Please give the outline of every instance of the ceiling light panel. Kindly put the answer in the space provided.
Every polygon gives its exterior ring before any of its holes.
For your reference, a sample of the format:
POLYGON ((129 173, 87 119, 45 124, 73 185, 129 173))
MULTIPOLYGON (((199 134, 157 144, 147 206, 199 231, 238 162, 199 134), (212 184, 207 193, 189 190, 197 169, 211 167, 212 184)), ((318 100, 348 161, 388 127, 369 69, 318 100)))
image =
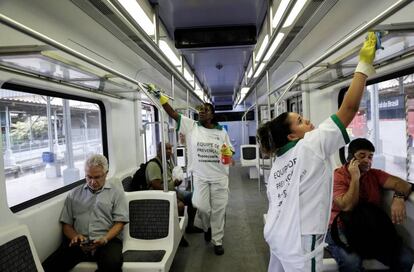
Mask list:
POLYGON ((181 62, 180 60, 171 48, 166 41, 162 40, 159 41, 159 46, 161 50, 173 64, 173 65, 177 67, 181 67, 181 62))
POLYGON ((308 0, 297 0, 293 8, 289 14, 289 15, 285 21, 283 27, 289 27, 294 21, 297 17, 300 12, 303 8, 307 1, 308 0))
POLYGON ((255 60, 258 62, 260 59, 264 51, 267 46, 268 42, 268 36, 267 34, 264 38, 262 43, 256 55, 255 60))
POLYGON ((154 35, 154 26, 153 22, 151 18, 149 18, 147 14, 136 0, 117 0, 125 9, 131 16, 141 27, 146 33, 150 36, 154 35))
POLYGON ((272 44, 266 54, 264 58, 264 61, 268 61, 277 48, 281 41, 285 35, 284 33, 278 33, 272 44))
POLYGON ((291 0, 282 0, 279 5, 273 18, 272 23, 272 28, 275 28, 278 24, 283 15, 286 10, 287 7, 290 1, 291 0))

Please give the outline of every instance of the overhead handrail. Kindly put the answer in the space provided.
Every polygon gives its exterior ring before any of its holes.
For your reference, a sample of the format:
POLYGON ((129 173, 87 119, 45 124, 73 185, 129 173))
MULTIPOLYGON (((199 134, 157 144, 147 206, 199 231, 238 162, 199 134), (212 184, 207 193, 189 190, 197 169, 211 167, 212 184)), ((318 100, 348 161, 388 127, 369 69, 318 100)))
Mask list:
MULTIPOLYGON (((16 21, 1 13, 0 14, 0 22, 31 37, 43 42, 56 48, 68 54, 108 72, 137 85, 139 90, 141 91, 148 97, 158 110, 159 114, 159 119, 161 123, 161 137, 162 145, 165 146, 165 137, 164 128, 162 124, 164 123, 164 119, 162 106, 148 93, 142 83, 109 67, 101 63, 58 42, 16 21)), ((165 148, 162 148, 162 155, 163 179, 167 181, 167 170, 165 148)), ((168 191, 168 187, 164 182, 164 191, 168 191)))
POLYGON ((291 80, 289 84, 281 95, 280 95, 275 103, 275 105, 279 105, 278 104, 283 97, 292 87, 294 83, 297 79, 298 78, 298 74, 294 75, 291 79, 291 80))
MULTIPOLYGON (((307 66, 297 73, 295 76, 299 77, 314 67, 319 64, 339 50, 343 48, 350 43, 356 38, 363 34, 364 34, 374 26, 378 24, 401 9, 406 5, 412 2, 412 0, 399 0, 381 13, 377 16, 353 32, 328 50, 318 58, 312 62, 307 66)), ((269 96, 276 92, 287 84, 292 80, 289 79, 268 94, 269 96)), ((284 94, 278 98, 283 98, 284 94)))

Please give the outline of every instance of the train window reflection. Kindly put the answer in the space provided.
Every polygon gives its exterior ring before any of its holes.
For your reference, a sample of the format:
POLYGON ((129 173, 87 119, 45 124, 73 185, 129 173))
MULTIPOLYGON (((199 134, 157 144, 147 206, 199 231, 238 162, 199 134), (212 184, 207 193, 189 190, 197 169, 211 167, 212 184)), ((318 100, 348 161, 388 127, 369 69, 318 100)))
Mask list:
POLYGON ((414 74, 407 75, 373 84, 368 86, 360 105, 360 109, 353 121, 348 127, 348 132, 351 138, 363 137, 372 141, 376 148, 374 159, 374 166, 384 170, 409 181, 414 182, 413 172, 414 168, 413 160, 414 156, 413 147, 414 125, 414 74))
POLYGON ((83 162, 90 153, 103 153, 101 106, 95 103, 76 100, 4 89, 0 89, 0 113, 4 166, 4 172, 6 181, 7 199, 10 208, 71 184, 84 178, 83 162))

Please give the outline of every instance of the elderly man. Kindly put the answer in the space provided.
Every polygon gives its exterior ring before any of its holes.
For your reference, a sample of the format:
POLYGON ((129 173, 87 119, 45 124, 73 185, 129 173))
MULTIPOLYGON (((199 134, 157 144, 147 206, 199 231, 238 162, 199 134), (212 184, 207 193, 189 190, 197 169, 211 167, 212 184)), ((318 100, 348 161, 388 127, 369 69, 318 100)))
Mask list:
MULTIPOLYGON (((406 216, 405 202, 410 194, 412 185, 405 181, 399 178, 381 170, 371 168, 375 148, 369 140, 362 138, 354 139, 349 145, 348 150, 348 162, 341 167, 335 170, 334 175, 333 203, 332 207, 330 225, 340 211, 351 211, 360 203, 369 203, 380 206, 381 202, 382 191, 385 189, 394 190, 394 195, 391 207, 391 219, 394 224, 402 224, 406 216)), ((328 249, 337 262, 339 267, 340 272, 352 271, 353 272, 364 271, 362 267, 362 258, 354 252, 348 252, 334 241, 329 230, 327 237, 328 249)), ((392 260, 384 258, 377 259, 390 267, 392 271, 404 272, 405 271, 410 271, 413 264, 413 255, 403 244, 392 260)), ((345 239, 343 225, 339 230, 340 238, 345 239)))
POLYGON ((122 271, 122 241, 121 232, 125 224, 128 223, 128 212, 124 192, 118 188, 106 182, 106 177, 108 170, 108 160, 102 155, 98 154, 94 154, 87 159, 85 163, 85 172, 86 184, 77 188, 70 192, 65 202, 63 210, 60 219, 65 239, 60 248, 47 259, 43 264, 45 271, 68 271, 80 262, 87 261, 96 261, 98 266, 98 271, 122 271))

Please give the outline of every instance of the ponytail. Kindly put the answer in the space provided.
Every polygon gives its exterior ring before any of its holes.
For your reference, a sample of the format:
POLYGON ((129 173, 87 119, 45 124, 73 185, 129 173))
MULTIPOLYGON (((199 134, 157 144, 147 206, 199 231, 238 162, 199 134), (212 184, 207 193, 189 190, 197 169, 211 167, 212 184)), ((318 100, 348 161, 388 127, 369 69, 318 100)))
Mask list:
POLYGON ((288 117, 289 113, 288 112, 284 112, 274 119, 262 125, 257 131, 257 138, 260 145, 261 150, 265 153, 271 155, 277 152, 278 149, 283 146, 289 142, 288 136, 291 132, 290 125, 288 121, 288 117))

